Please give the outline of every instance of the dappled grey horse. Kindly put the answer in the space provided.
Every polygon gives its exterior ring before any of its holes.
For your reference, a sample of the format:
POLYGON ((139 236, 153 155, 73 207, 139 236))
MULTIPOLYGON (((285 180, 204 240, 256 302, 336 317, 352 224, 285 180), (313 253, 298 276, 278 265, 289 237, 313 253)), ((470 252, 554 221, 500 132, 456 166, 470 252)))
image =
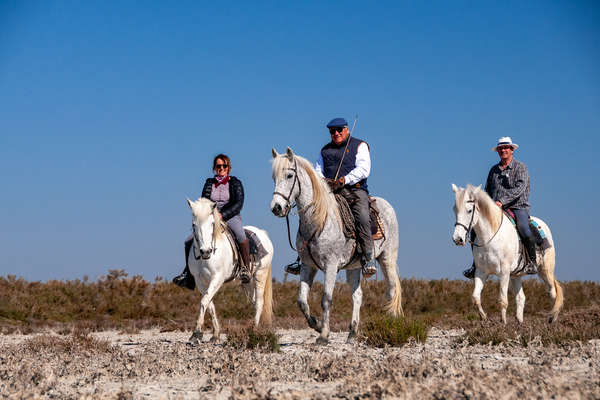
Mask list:
MULTIPOLYGON (((343 224, 336 199, 325 180, 318 176, 311 163, 296 154, 288 147, 286 153, 280 155, 273 149, 273 165, 272 169, 275 188, 270 210, 277 216, 286 217, 295 203, 299 217, 299 226, 296 240, 296 244, 301 262, 300 285, 298 303, 310 327, 321 333, 316 343, 328 343, 329 329, 329 318, 334 288, 338 271, 345 268, 347 281, 351 287, 353 303, 352 319, 349 329, 348 342, 352 342, 358 332, 362 299, 362 291, 360 286, 361 268, 360 259, 353 258, 354 240, 346 238, 343 232, 343 224), (323 312, 321 322, 309 313, 308 295, 318 268, 325 273, 324 290, 321 303, 323 312)), ((387 287, 386 295, 388 302, 385 309, 395 317, 403 314, 401 302, 401 288, 397 270, 398 236, 398 224, 394 210, 386 200, 378 197, 376 199, 385 234, 383 239, 374 241, 375 256, 382 268, 387 287)))

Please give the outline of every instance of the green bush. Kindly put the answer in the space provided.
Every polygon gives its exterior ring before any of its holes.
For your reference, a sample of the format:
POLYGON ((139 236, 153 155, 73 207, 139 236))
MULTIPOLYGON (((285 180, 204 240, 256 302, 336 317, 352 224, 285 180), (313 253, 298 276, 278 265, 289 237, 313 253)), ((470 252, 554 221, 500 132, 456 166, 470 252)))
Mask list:
POLYGON ((411 319, 402 317, 382 316, 374 317, 364 323, 363 333, 364 335, 363 340, 366 344, 374 347, 397 346, 401 346, 407 343, 411 337, 420 342, 425 342, 427 337, 427 326, 423 321, 416 319, 411 319))

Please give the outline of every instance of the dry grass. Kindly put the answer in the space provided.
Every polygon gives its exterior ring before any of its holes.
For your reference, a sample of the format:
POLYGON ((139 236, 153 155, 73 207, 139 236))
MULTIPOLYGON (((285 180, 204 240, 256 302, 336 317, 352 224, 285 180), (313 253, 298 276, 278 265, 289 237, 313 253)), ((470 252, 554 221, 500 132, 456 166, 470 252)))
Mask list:
MULTIPOLYGON (((84 280, 65 281, 29 282, 12 276, 0 277, 0 333, 31 333, 51 329, 61 334, 71 334, 76 331, 88 332, 115 329, 128 333, 134 333, 146 328, 159 327, 162 331, 193 330, 201 297, 199 293, 180 288, 158 277, 152 284, 139 276, 130 277, 122 270, 112 270, 96 282, 84 280)), ((470 343, 493 343, 511 341, 526 344, 536 339, 544 343, 559 343, 600 338, 600 287, 599 283, 574 281, 563 283, 565 294, 565 305, 557 323, 551 326, 546 323, 546 313, 552 306, 543 284, 536 280, 525 280, 524 287, 526 296, 525 323, 521 326, 514 324, 514 303, 512 299, 508 310, 511 322, 505 327, 499 323, 498 282, 487 283, 482 295, 483 305, 492 321, 480 322, 471 300, 472 283, 467 281, 404 279, 402 283, 404 310, 408 320, 419 320, 425 327, 434 325, 445 328, 465 328, 470 343)), ((253 314, 251 305, 237 282, 224 285, 214 302, 224 326, 246 324, 253 314)), ((298 282, 274 283, 274 328, 306 328, 306 323, 296 304, 298 282)), ((383 282, 364 281, 363 286, 362 328, 367 328, 366 322, 380 320, 386 291, 383 282)), ((334 304, 330 320, 332 331, 348 330, 352 304, 348 284, 338 283, 334 292, 334 304)), ((308 298, 312 313, 319 314, 322 286, 320 282, 316 282, 308 298)))

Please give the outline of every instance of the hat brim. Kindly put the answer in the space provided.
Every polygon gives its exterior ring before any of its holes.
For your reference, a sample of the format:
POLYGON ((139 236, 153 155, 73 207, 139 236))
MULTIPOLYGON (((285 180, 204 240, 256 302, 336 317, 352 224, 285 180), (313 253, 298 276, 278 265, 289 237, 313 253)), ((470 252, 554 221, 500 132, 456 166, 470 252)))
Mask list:
MULTIPOLYGON (((499 145, 492 147, 492 149, 495 153, 497 151, 497 147, 504 146, 506 146, 510 144, 501 144, 503 145, 499 145)), ((512 143, 510 146, 512 147, 513 151, 519 148, 518 144, 512 143)))

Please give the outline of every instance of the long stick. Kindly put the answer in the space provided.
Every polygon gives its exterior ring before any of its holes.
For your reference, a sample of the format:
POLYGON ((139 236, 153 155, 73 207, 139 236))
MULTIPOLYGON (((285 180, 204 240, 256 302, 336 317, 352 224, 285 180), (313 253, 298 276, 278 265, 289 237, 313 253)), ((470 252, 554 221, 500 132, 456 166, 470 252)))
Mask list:
POLYGON ((344 152, 341 159, 339 164, 335 175, 334 180, 337 180, 339 172, 340 172, 341 166, 347 150, 348 145, 354 129, 355 128, 358 116, 356 115, 354 119, 353 125, 348 137, 347 142, 345 146, 344 152))

